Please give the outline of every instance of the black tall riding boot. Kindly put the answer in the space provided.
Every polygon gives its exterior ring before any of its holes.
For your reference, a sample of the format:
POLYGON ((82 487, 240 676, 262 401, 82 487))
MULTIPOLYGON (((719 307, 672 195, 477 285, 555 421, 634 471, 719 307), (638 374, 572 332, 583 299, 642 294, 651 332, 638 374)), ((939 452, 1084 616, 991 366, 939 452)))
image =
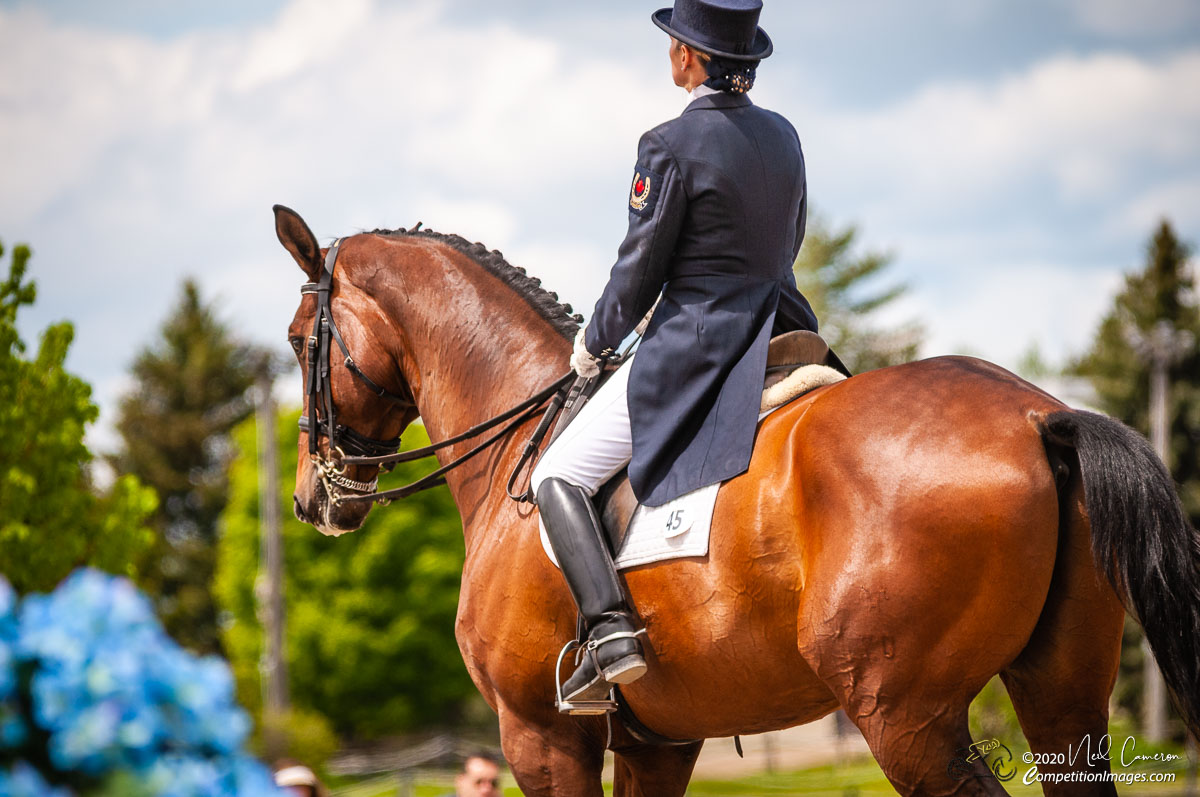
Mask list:
POLYGON ((538 487, 537 500, 543 524, 571 594, 583 618, 588 634, 586 653, 581 664, 563 686, 562 694, 566 701, 603 699, 613 684, 631 683, 645 673, 646 667, 631 611, 628 606, 592 500, 583 489, 556 478, 548 478, 538 487))

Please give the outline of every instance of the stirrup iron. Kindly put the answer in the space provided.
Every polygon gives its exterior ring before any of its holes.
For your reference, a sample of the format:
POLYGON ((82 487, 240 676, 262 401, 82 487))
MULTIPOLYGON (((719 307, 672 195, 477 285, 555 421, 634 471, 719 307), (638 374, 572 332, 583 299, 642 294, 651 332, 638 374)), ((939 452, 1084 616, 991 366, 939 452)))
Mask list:
MULTIPOLYGON (((618 710, 614 691, 610 689, 608 699, 594 700, 578 700, 569 702, 563 699, 563 682, 561 676, 561 666, 566 655, 577 648, 582 652, 585 648, 578 640, 573 639, 566 643, 557 657, 555 672, 555 706, 559 713, 577 716, 588 716, 612 714, 618 710)), ((628 632, 619 632, 628 636, 628 632)))

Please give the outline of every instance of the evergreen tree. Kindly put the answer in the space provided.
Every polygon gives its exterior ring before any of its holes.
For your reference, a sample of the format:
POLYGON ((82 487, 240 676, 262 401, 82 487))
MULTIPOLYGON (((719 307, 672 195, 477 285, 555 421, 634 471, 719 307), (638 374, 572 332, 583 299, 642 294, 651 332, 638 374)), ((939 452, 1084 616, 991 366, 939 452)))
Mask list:
POLYGON ((1149 436, 1150 360, 1144 345, 1161 322, 1165 322, 1189 343, 1169 367, 1168 415, 1170 419, 1168 467, 1180 489, 1180 493, 1193 524, 1200 524, 1200 302, 1197 297, 1195 276, 1189 267, 1189 250, 1176 236, 1168 221, 1161 222, 1148 245, 1146 267, 1126 276, 1124 287, 1105 316, 1089 351, 1076 363, 1074 370, 1092 381, 1102 404, 1102 409, 1149 436))
POLYGON ((903 285, 877 287, 874 283, 891 263, 892 255, 877 252, 855 253, 856 228, 852 225, 840 230, 831 230, 818 218, 810 215, 804 243, 793 267, 799 289, 810 302, 821 325, 820 333, 851 371, 855 373, 910 361, 917 358, 924 332, 916 322, 893 328, 880 327, 873 314, 904 295, 908 287, 903 285))
MULTIPOLYGON (((1124 287, 1102 321, 1089 351, 1073 367, 1074 372, 1090 379, 1100 399, 1102 409, 1149 436, 1150 373, 1151 361, 1144 344, 1162 322, 1180 333, 1183 342, 1191 341, 1169 367, 1168 429, 1168 465, 1193 524, 1200 525, 1200 303, 1197 299, 1195 277, 1188 265, 1189 250, 1176 236, 1168 221, 1162 221, 1148 244, 1145 268, 1126 276, 1124 287)), ((1144 654, 1139 626, 1127 617, 1116 697, 1119 705, 1135 717, 1140 716, 1144 654)))
POLYGON ((119 473, 133 474, 156 490, 161 502, 153 523, 158 534, 154 549, 140 563, 139 581, 158 602, 158 609, 168 632, 184 645, 198 652, 220 652, 217 615, 211 592, 218 520, 227 500, 227 469, 231 453, 229 432, 254 409, 249 390, 272 361, 269 352, 238 342, 208 304, 203 303, 195 281, 184 282, 180 300, 162 327, 160 341, 139 353, 132 367, 135 385, 121 401, 116 427, 124 442, 121 451, 111 461, 119 473))
POLYGON ((15 248, 8 276, 0 285, 0 571, 18 591, 49 591, 75 567, 87 564, 119 574, 130 574, 130 562, 150 544, 152 536, 145 523, 155 508, 155 495, 132 477, 119 478, 106 493, 99 493, 90 482, 88 468, 92 456, 84 442, 85 427, 98 417, 98 408, 91 401, 91 386, 63 369, 74 327, 65 321, 50 325, 43 333, 35 358, 25 359, 26 348, 15 325, 20 307, 35 302, 36 285, 23 281, 31 253, 26 245, 15 248))

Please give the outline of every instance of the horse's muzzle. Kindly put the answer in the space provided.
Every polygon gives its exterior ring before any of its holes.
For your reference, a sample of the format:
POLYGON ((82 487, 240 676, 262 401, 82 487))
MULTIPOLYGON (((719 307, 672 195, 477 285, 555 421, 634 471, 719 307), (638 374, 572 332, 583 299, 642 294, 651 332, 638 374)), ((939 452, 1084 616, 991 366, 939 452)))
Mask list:
POLYGON ((312 525, 312 520, 305 514, 298 496, 293 493, 293 509, 296 519, 303 523, 312 525))

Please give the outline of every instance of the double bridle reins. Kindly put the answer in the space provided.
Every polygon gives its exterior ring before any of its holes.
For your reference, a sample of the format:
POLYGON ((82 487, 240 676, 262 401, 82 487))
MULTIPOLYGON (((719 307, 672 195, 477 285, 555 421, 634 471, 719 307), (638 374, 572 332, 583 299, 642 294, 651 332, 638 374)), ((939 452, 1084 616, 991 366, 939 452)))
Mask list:
MULTIPOLYGON (((418 449, 400 453, 400 438, 381 440, 368 437, 338 423, 331 390, 331 339, 344 355, 344 366, 374 393, 403 409, 416 409, 412 393, 395 394, 380 386, 357 366, 333 318, 331 308, 332 279, 342 239, 337 239, 328 249, 319 281, 302 284, 301 294, 315 294, 317 307, 312 334, 306 343, 308 415, 299 417, 299 428, 308 434, 309 455, 331 501, 335 504, 369 501, 384 504, 445 483, 444 474, 473 457, 537 414, 541 405, 556 394, 565 393, 576 375, 569 372, 533 396, 500 414, 446 440, 418 449), (385 491, 376 491, 377 479, 367 482, 350 479, 345 472, 348 466, 381 466, 389 471, 395 464, 425 458, 444 448, 477 436, 507 421, 505 426, 468 452, 409 485, 385 491), (328 454, 322 456, 317 440, 322 436, 329 438, 328 454), (351 491, 348 496, 338 488, 351 491)), ((527 500, 527 494, 513 495, 512 486, 522 468, 532 456, 552 415, 550 411, 527 446, 509 482, 509 494, 516 500, 527 500)), ((560 395, 550 406, 555 411, 562 403, 560 395)))

